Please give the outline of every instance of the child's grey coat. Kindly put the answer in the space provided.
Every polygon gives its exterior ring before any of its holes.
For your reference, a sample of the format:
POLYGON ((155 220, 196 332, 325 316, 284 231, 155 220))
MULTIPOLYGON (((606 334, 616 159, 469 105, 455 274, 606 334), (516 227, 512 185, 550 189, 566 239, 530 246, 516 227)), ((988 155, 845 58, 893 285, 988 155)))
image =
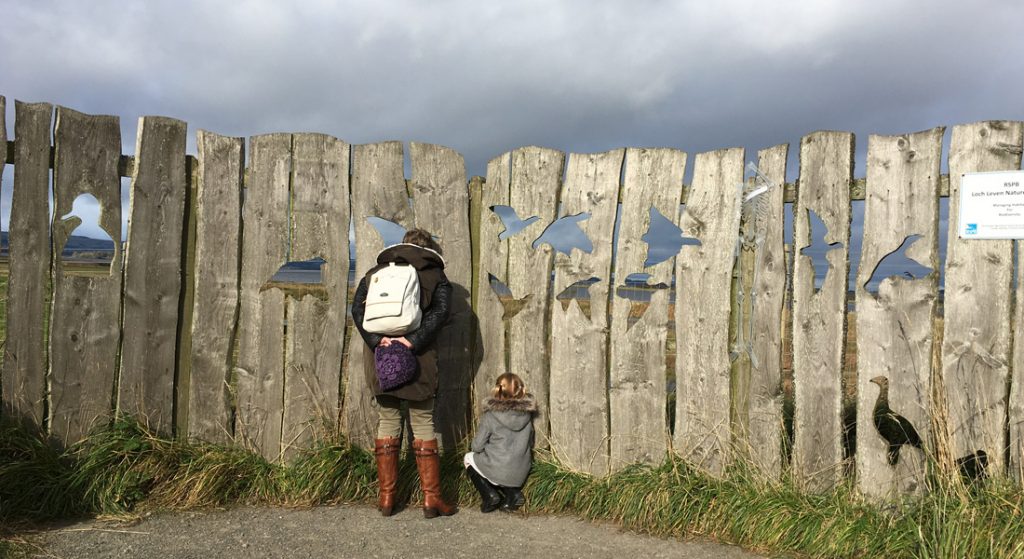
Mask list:
POLYGON ((501 399, 489 398, 484 402, 482 415, 471 447, 474 462, 478 471, 493 483, 508 487, 521 487, 525 482, 532 464, 532 449, 534 442, 534 433, 532 419, 538 409, 531 394, 521 399, 501 399))

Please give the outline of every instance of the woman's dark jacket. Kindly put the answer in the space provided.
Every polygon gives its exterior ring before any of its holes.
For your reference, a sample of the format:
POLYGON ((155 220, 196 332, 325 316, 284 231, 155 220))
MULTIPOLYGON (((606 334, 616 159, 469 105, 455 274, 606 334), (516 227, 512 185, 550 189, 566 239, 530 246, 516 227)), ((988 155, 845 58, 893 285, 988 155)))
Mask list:
POLYGON ((422 401, 435 396, 438 385, 437 355, 432 343, 449 317, 452 288, 444 273, 444 261, 440 254, 432 250, 411 244, 398 244, 384 249, 377 257, 377 265, 370 269, 361 280, 355 293, 351 311, 354 322, 365 343, 363 362, 367 385, 371 388, 375 396, 388 395, 411 401, 422 401), (417 269, 421 292, 420 304, 423 311, 420 327, 404 336, 412 345, 412 350, 417 356, 419 368, 418 376, 410 383, 388 392, 381 391, 375 370, 373 350, 384 336, 364 331, 362 324, 365 311, 368 279, 375 272, 392 262, 408 264, 417 269))

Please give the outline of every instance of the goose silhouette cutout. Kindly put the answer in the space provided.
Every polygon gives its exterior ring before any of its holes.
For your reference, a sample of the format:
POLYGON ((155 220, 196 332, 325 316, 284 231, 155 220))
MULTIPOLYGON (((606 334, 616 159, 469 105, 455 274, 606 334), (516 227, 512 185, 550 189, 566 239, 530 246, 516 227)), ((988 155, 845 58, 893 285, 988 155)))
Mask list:
POLYGON ((683 230, 662 214, 653 206, 649 209, 649 226, 647 231, 641 238, 648 246, 648 254, 643 267, 648 268, 672 258, 679 253, 683 246, 702 246, 701 240, 683 235, 683 230))
MULTIPOLYGON (((404 236, 407 231, 405 227, 395 222, 376 216, 370 216, 365 219, 370 223, 380 236, 385 247, 401 243, 404 236)), ((433 239, 440 243, 440 236, 432 235, 433 239)))
POLYGON ((593 243, 579 225, 579 223, 591 217, 589 211, 577 214, 564 216, 553 221, 534 242, 532 248, 537 249, 540 245, 547 243, 558 252, 570 255, 573 249, 578 249, 585 253, 593 252, 593 243))
POLYGON ((260 292, 275 288, 280 289, 285 295, 300 299, 308 295, 327 301, 330 297, 323 285, 322 267, 327 261, 320 256, 306 261, 290 261, 281 266, 270 279, 260 287, 260 292))
POLYGON ((899 247, 885 256, 879 261, 868 280, 864 285, 865 289, 877 297, 879 285, 887 279, 895 277, 903 277, 913 280, 924 278, 933 272, 933 268, 922 265, 905 253, 923 235, 913 234, 906 237, 899 247), (879 270, 896 269, 904 269, 900 274, 891 274, 881 278, 875 278, 879 270))
POLYGON ((503 314, 502 319, 507 320, 516 316, 529 302, 533 294, 528 294, 522 298, 516 299, 507 285, 502 282, 492 274, 488 272, 488 280, 493 292, 496 294, 503 307, 503 314))
POLYGON ((811 244, 799 249, 800 254, 811 259, 814 272, 814 294, 821 290, 817 283, 817 277, 823 277, 822 284, 827 280, 828 275, 832 268, 827 257, 828 252, 841 249, 844 244, 839 242, 829 243, 824 242, 828 232, 828 228, 820 217, 813 210, 807 209, 810 229, 811 244))
MULTIPOLYGON (((99 214, 101 210, 101 204, 92 194, 82 193, 74 199, 71 210, 60 218, 62 222, 69 226, 70 230, 65 243, 73 236, 85 237, 110 243, 110 248, 115 250, 116 244, 110 235, 99 223, 99 214)), ((62 260, 65 255, 66 246, 60 248, 62 260)), ((104 263, 110 265, 109 260, 104 263)))
POLYGON ((654 291, 668 289, 668 285, 664 283, 650 284, 651 275, 646 273, 634 273, 627 276, 624 283, 616 288, 616 295, 630 301, 630 308, 627 323, 627 330, 631 328, 646 312, 650 305, 650 301, 654 291))
POLYGON ((588 279, 577 281, 567 287, 555 297, 560 302, 563 312, 567 311, 572 301, 576 300, 578 306, 589 321, 591 318, 591 313, 589 287, 601 280, 597 277, 592 277, 588 279))
POLYGON ((499 217, 505 229, 498 234, 499 242, 517 234, 540 219, 538 216, 531 216, 524 220, 520 218, 513 207, 505 205, 496 205, 489 208, 499 217))

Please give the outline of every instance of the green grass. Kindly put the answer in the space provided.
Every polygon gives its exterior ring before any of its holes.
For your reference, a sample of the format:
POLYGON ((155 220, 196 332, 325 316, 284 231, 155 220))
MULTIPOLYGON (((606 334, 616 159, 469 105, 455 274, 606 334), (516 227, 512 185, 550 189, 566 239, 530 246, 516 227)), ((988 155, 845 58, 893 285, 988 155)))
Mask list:
MULTIPOLYGON (((789 482, 765 482, 736 467, 726 479, 711 478, 671 457, 658 466, 635 466, 603 479, 568 471, 540 452, 526 489, 528 513, 572 514, 587 519, 613 522, 638 532, 677 538, 704 536, 767 553, 830 557, 1024 557, 1024 495, 1019 488, 993 480, 967 490, 957 483, 938 483, 926 497, 880 507, 866 502, 847 486, 823 495, 804 495, 789 482)), ((163 439, 124 419, 68 451, 58 452, 36 435, 7 424, 0 429, 0 526, 16 527, 37 521, 86 515, 129 515, 153 509, 174 510, 242 504, 307 506, 347 502, 374 502, 376 469, 370 453, 338 439, 322 441, 287 466, 271 464, 253 454, 236 448, 163 439)), ((457 451, 444 457, 445 488, 465 508, 479 504, 474 490, 461 471, 461 455, 457 451)), ((415 505, 419 500, 414 462, 406 455, 401 464, 400 497, 415 505)), ((0 555, 17 553, 16 531, 8 528, 0 555)))

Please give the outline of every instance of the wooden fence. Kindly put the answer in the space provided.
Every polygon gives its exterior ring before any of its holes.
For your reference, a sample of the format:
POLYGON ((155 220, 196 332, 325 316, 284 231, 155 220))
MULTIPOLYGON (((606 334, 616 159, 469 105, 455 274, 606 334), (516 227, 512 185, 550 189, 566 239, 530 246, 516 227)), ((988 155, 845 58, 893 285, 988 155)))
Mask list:
POLYGON ((196 156, 186 155, 186 123, 162 117, 140 118, 135 156, 122 156, 118 117, 86 115, 58 106, 51 135, 52 105, 16 103, 13 142, 2 136, 13 171, 7 322, 2 378, 3 414, 46 431, 57 442, 70 445, 120 412, 137 417, 158 431, 223 443, 242 443, 272 460, 289 459, 318 433, 339 430, 361 445, 371 444, 377 411, 363 381, 361 341, 345 321, 349 285, 349 229, 354 226, 356 279, 368 269, 384 242, 367 217, 430 229, 440 238, 456 293, 451 321, 439 340, 441 380, 436 418, 444 446, 451 448, 469 434, 476 405, 499 372, 522 374, 540 403, 539 440, 568 466, 597 475, 674 452, 716 476, 740 458, 774 478, 787 469, 810 490, 828 490, 849 475, 851 459, 860 491, 875 497, 923 491, 928 459, 913 445, 897 446, 898 462, 873 420, 880 395, 919 432, 926 452, 951 466, 985 455, 988 474, 1022 477, 1024 456, 1024 284, 1012 280, 1022 260, 1013 241, 960 241, 955 233, 960 177, 965 172, 1020 169, 1023 128, 1021 122, 983 122, 953 127, 947 183, 940 174, 944 128, 868 139, 867 180, 853 179, 854 136, 843 132, 815 132, 801 139, 799 182, 784 186, 788 145, 758 151, 756 180, 746 179, 742 148, 689 155, 674 149, 618 149, 596 155, 525 146, 492 159, 485 178, 467 179, 463 157, 442 145, 410 144, 412 179, 404 178, 405 146, 397 141, 354 146, 322 134, 272 134, 243 139, 198 131, 196 156), (125 250, 117 242, 109 273, 84 277, 63 262, 62 250, 79 219, 67 216, 77 195, 91 193, 102 206, 101 228, 121 240, 120 176, 131 176, 131 205, 125 250), (844 359, 848 326, 856 328, 856 453, 844 443, 844 359), (851 199, 865 199, 863 248, 856 285, 856 315, 847 314, 851 199), (893 276, 868 289, 875 266, 916 234, 906 254, 933 272, 916 279, 893 276), (323 258, 322 285, 296 291, 269 281, 284 263, 323 258), (536 241, 548 224, 572 216, 593 247, 564 253, 536 241), (938 203, 942 195, 951 199, 943 314, 939 315, 938 203), (675 257, 651 263, 647 242, 655 219, 677 227, 675 257), (784 332, 792 337, 792 445, 786 444, 783 375, 784 332), (650 299, 640 303, 625 296, 626 277, 645 273, 650 299), (496 206, 509 206, 528 226, 507 235, 496 206), (794 248, 783 247, 785 203, 794 204, 794 248), (803 250, 814 243, 827 244, 827 262, 817 262, 803 250), (768 185, 767 192, 744 205, 745 189, 768 185), (51 167, 54 211, 49 219, 48 194, 51 167), (694 165, 692 185, 682 184, 687 165, 694 165), (815 265, 828 270, 816 285, 815 265))

